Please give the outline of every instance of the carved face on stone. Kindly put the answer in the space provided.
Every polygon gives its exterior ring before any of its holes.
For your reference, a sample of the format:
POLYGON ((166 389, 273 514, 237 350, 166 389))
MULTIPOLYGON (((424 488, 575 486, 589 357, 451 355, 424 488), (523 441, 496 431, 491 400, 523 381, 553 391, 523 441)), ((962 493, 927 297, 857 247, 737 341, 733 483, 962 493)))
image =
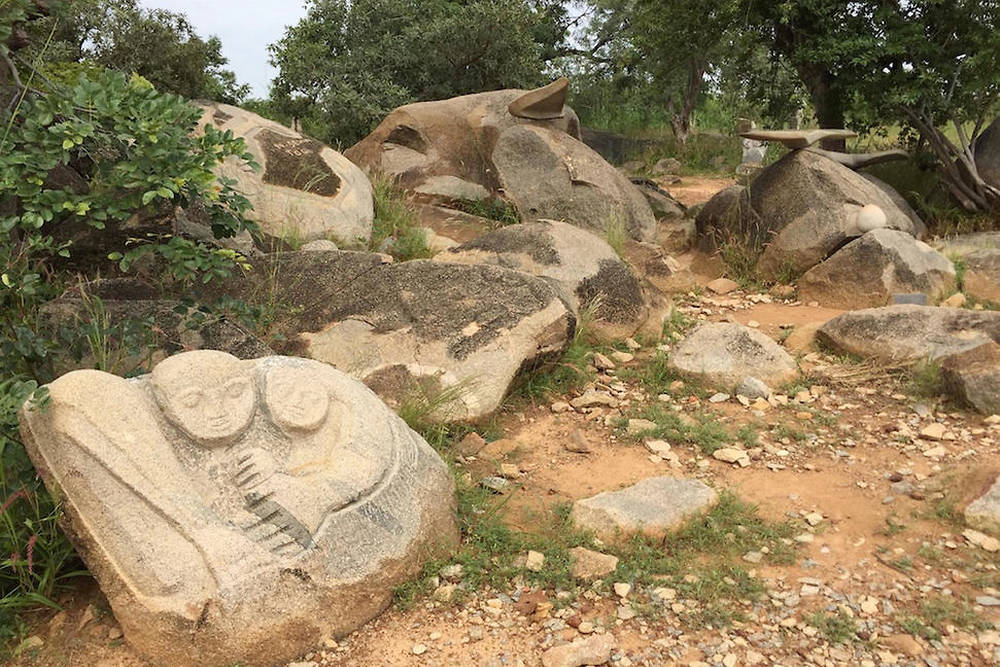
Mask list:
POLYGON ((329 393, 326 387, 316 381, 316 373, 310 369, 287 366, 281 366, 270 370, 265 381, 265 399, 273 420, 278 426, 287 431, 310 432, 319 428, 327 418, 330 401, 329 393))
POLYGON ((257 394, 252 374, 237 358, 222 352, 203 350, 172 357, 160 363, 152 372, 152 384, 156 398, 168 419, 185 433, 197 444, 212 448, 230 445, 244 433, 252 421, 256 408, 257 394))

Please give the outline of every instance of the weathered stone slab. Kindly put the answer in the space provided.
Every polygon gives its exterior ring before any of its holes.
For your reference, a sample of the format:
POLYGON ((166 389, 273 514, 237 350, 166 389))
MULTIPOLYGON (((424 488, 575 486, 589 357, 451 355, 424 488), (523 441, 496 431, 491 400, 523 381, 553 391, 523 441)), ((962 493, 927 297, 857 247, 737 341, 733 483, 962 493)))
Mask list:
POLYGON ((262 168, 258 173, 231 157, 218 168, 218 175, 237 180, 236 188, 250 200, 254 207, 247 217, 258 222, 266 234, 301 242, 331 237, 344 244, 366 243, 370 239, 374 213, 372 184, 361 170, 338 152, 275 122, 234 106, 217 103, 199 103, 204 112, 201 124, 210 123, 221 130, 227 130, 244 139, 250 152, 262 168))
POLYGON ((560 355, 572 339, 576 318, 549 283, 528 274, 492 265, 470 265, 429 261, 413 261, 378 266, 347 281, 327 276, 306 295, 305 304, 312 304, 309 312, 303 312, 294 338, 302 355, 323 361, 364 381, 390 403, 397 404, 414 397, 415 389, 440 407, 428 416, 443 421, 476 419, 493 413, 499 406, 519 373, 560 355), (336 284, 343 285, 342 289, 326 290, 336 284))
POLYGON ((779 345, 765 334, 757 330, 737 324, 725 323, 707 323, 698 327, 676 346, 669 356, 670 367, 686 375, 702 381, 714 388, 729 392, 747 377, 754 377, 773 387, 782 385, 794 379, 798 372, 794 359, 779 345))
POLYGON ((645 317, 647 309, 642 289, 636 276, 605 240, 590 232, 564 222, 544 220, 537 222, 506 226, 441 254, 436 259, 441 261, 471 264, 491 264, 518 270, 544 279, 557 288, 578 315, 582 309, 592 308, 598 325, 608 337, 620 339, 633 334, 645 317))
POLYGON ((902 293, 927 295, 925 300, 936 301, 955 287, 955 271, 951 261, 926 244, 904 232, 888 229, 876 229, 849 243, 830 257, 804 274, 797 283, 802 301, 817 301, 825 307, 848 309, 876 307, 888 305, 894 295, 902 293))
POLYGON ((963 403, 986 415, 1000 414, 1000 344, 989 342, 965 352, 947 357, 941 365, 943 379, 950 394, 963 403))
POLYGON ((697 480, 666 477, 656 477, 647 479, 620 491, 606 492, 575 502, 571 514, 572 519, 579 527, 590 530, 604 540, 636 533, 640 533, 653 537, 660 537, 681 525, 684 521, 705 511, 717 502, 717 496, 714 490, 697 480))
POLYGON ((316 646, 324 638, 353 631, 390 604, 393 587, 417 574, 425 558, 449 548, 457 538, 452 478, 436 453, 362 384, 322 363, 283 356, 244 361, 215 350, 179 354, 158 364, 150 375, 128 380, 94 370, 73 371, 50 384, 48 406, 25 405, 20 416, 23 437, 33 462, 52 493, 64 500, 68 534, 105 593, 128 641, 155 664, 186 666, 280 665, 316 646))
POLYGON ((1000 313, 950 308, 908 305, 896 305, 862 310, 845 313, 825 323, 818 331, 817 338, 820 343, 837 351, 865 358, 873 358, 885 361, 915 361, 925 359, 934 360, 969 350, 992 341, 1000 341, 1000 313))

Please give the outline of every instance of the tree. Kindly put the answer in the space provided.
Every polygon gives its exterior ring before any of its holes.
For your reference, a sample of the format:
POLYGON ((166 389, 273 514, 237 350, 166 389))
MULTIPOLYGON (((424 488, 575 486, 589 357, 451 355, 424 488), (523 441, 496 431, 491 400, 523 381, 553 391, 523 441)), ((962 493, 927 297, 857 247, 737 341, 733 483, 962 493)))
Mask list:
POLYGON ((285 119, 300 118, 306 132, 332 145, 350 145, 367 134, 390 110, 409 102, 444 98, 498 88, 527 87, 541 83, 544 65, 536 38, 548 40, 550 48, 561 19, 552 2, 531 4, 523 0, 352 0, 309 0, 307 15, 296 25, 289 28, 281 40, 269 48, 272 62, 280 71, 271 91, 275 107, 285 119))
POLYGON ((731 51, 735 4, 732 0, 708 0, 695 4, 673 0, 595 0, 597 12, 591 24, 588 48, 579 52, 606 76, 620 79, 626 86, 639 89, 667 111, 674 134, 679 143, 685 144, 690 133, 692 115, 706 84, 706 78, 731 51))
POLYGON ((238 84, 234 73, 226 68, 227 60, 221 53, 221 41, 216 37, 201 38, 185 15, 160 9, 146 9, 139 7, 136 0, 73 0, 67 3, 60 16, 33 23, 35 49, 44 49, 46 62, 54 64, 61 62, 86 62, 129 74, 136 73, 151 82, 159 91, 177 94, 190 99, 202 98, 231 103, 240 103, 249 93, 249 86, 238 84))
POLYGON ((1000 62, 1000 5, 994 0, 800 0, 777 3, 748 2, 744 10, 765 42, 795 67, 811 96, 821 127, 852 127, 863 130, 880 125, 896 124, 913 129, 936 155, 944 182, 963 207, 971 211, 1000 210, 1000 192, 983 182, 975 166, 974 145, 979 132, 997 114, 1000 86, 995 63, 1000 62), (953 139, 943 130, 946 126, 955 132, 953 139))

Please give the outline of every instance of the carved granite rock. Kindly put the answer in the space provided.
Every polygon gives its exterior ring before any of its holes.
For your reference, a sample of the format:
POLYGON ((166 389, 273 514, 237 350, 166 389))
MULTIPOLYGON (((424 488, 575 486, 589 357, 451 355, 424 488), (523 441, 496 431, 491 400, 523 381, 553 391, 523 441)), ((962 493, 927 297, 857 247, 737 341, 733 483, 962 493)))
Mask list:
POLYGON ((106 594, 128 641, 157 665, 282 665, 332 634, 350 633, 388 605, 393 587, 416 574, 425 558, 448 548, 456 541, 451 477, 439 457, 365 386, 322 363, 283 356, 243 361, 219 351, 197 351, 177 355, 158 364, 150 375, 128 380, 95 370, 73 371, 50 384, 48 405, 26 404, 20 415, 22 434, 33 461, 52 493, 64 499, 69 536, 106 594))
POLYGON ((313 139, 304 136, 271 120, 230 105, 203 102, 199 105, 204 111, 201 124, 211 123, 221 130, 228 130, 244 140, 262 169, 257 173, 247 166, 230 158, 217 169, 218 175, 237 180, 236 188, 250 200, 255 208, 247 215, 260 224, 262 231, 272 236, 293 239, 299 242, 330 238, 346 244, 369 241, 375 214, 372 187, 365 174, 341 154, 313 139))
POLYGON ((346 151, 345 155, 367 171, 389 174, 403 187, 434 203, 459 199, 503 199, 515 205, 523 222, 556 218, 603 234, 609 222, 620 223, 633 238, 651 241, 655 234, 655 218, 646 200, 627 178, 581 141, 579 121, 572 109, 565 105, 566 83, 561 81, 533 91, 501 90, 403 106, 391 112, 370 135, 346 151))

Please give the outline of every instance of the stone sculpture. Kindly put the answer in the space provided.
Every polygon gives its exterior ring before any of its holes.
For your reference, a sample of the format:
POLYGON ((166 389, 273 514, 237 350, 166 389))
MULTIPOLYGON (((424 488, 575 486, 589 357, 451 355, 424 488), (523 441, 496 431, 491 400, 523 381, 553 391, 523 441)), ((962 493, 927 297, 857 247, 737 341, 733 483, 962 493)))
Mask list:
POLYGON ((536 90, 501 90, 403 106, 392 111, 370 135, 346 151, 344 155, 369 172, 382 172, 426 202, 445 203, 464 199, 505 201, 515 207, 522 222, 556 218, 603 235, 610 222, 621 224, 632 239, 653 241, 657 223, 645 198, 624 176, 580 140, 579 118, 565 103, 568 81, 560 80, 536 90))
POLYGON ((260 224, 262 231, 272 236, 294 239, 300 242, 334 238, 346 245, 367 243, 370 238, 374 217, 373 188, 362 171, 338 152, 275 122, 234 106, 217 103, 200 102, 203 113, 199 126, 210 123, 219 129, 231 131, 246 142, 247 148, 262 168, 258 173, 244 163, 230 158, 216 168, 217 175, 235 180, 237 189, 251 201, 253 208, 247 215, 260 224))
POLYGON ((322 363, 279 356, 243 361, 219 351, 193 351, 166 359, 148 375, 130 381, 95 370, 73 371, 50 384, 48 405, 25 405, 20 417, 28 452, 53 494, 64 499, 71 539, 101 585, 129 642, 158 665, 284 664, 328 637, 354 630, 388 605, 393 587, 417 573, 424 558, 456 541, 451 477, 439 457, 365 386, 322 363))

